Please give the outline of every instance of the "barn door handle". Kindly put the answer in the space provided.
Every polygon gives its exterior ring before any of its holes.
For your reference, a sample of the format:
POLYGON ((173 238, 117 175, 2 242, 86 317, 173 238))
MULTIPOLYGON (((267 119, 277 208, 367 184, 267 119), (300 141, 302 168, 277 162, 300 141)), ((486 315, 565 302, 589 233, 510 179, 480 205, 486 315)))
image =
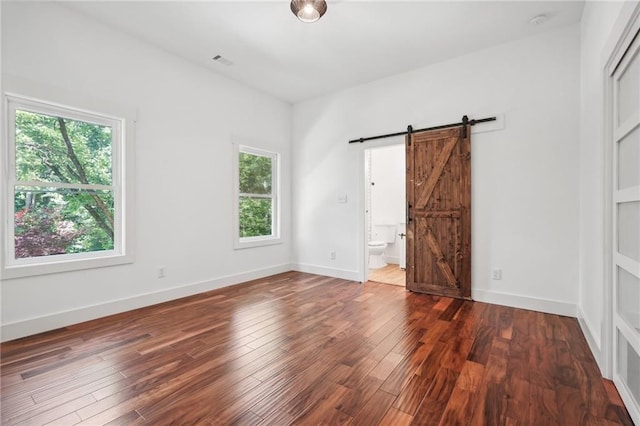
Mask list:
POLYGON ((412 206, 410 203, 408 203, 407 208, 407 223, 410 223, 412 220, 411 212, 412 206))
POLYGON ((462 139, 466 139, 467 137, 467 127, 469 123, 469 120, 467 115, 464 115, 462 119, 462 123, 461 136, 462 139))

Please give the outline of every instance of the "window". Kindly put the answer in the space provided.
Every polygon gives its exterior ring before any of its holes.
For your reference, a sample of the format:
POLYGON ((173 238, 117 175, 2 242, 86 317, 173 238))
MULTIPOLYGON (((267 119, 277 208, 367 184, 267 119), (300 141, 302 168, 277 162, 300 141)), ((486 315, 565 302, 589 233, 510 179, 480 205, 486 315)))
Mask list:
POLYGON ((4 221, 6 239, 3 254, 3 276, 8 278, 100 266, 129 261, 124 245, 124 205, 123 166, 124 119, 74 109, 37 100, 7 95, 7 175, 5 193, 5 213, 8 219, 4 221))
POLYGON ((280 242, 279 228, 278 195, 279 187, 278 182, 279 158, 278 154, 248 147, 241 145, 236 145, 236 168, 235 172, 236 190, 237 195, 235 204, 236 210, 236 248, 250 247, 276 243, 280 242))

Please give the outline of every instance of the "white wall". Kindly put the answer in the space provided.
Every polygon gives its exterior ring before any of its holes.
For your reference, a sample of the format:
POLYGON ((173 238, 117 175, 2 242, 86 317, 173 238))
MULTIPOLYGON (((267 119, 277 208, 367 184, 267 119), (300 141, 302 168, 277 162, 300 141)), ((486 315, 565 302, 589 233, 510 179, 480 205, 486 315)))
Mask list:
POLYGON ((623 6, 623 2, 586 2, 581 22, 580 79, 580 220, 579 307, 578 316, 588 341, 599 365, 604 370, 604 356, 603 352, 605 319, 604 301, 608 300, 605 287, 604 255, 605 248, 604 233, 605 216, 604 193, 605 172, 604 167, 604 136, 604 84, 605 80, 604 67, 607 59, 605 49, 615 23, 623 6))
POLYGON ((410 125, 421 127, 459 121, 463 113, 476 118, 494 113, 505 113, 505 130, 475 134, 472 143, 472 284, 474 299, 575 316, 577 299, 579 190, 578 176, 579 126, 579 25, 568 27, 478 52, 438 64, 295 105, 293 112, 293 211, 294 259, 299 269, 356 279, 363 276, 363 249, 360 245, 363 231, 363 150, 367 144, 346 144, 349 139, 399 131, 410 125), (503 268, 503 280, 494 282, 490 279, 491 267, 503 268), (347 194, 350 202, 342 205, 335 200, 341 194, 347 194), (329 260, 328 251, 337 251, 336 260, 329 260))
POLYGON ((138 113, 136 132, 136 262, 129 265, 1 281, 3 340, 135 307, 290 269, 290 150, 291 106, 184 61, 54 3, 2 2, 2 90, 12 90, 9 81, 21 81, 24 87, 52 86, 87 97, 121 105, 138 113), (282 225, 283 244, 233 251, 232 230, 232 134, 252 140, 260 147, 282 153, 282 225), (157 279, 155 269, 161 265, 166 267, 167 278, 157 279))
POLYGON ((371 176, 374 184, 371 188, 371 219, 372 225, 392 225, 396 226, 396 243, 390 243, 385 250, 385 258, 388 263, 399 263, 399 244, 405 243, 397 235, 399 233, 398 224, 405 221, 405 151, 404 144, 371 149, 371 176))
POLYGON ((597 137, 602 125, 597 116, 602 88, 597 61, 619 4, 588 1, 580 30, 574 26, 475 53, 296 105, 292 123, 289 105, 197 67, 53 3, 2 3, 2 82, 15 79, 72 90, 138 111, 136 146, 136 261, 133 265, 1 281, 3 340, 287 269, 292 258, 297 268, 358 280, 363 266, 363 149, 378 143, 347 145, 348 139, 400 130, 411 124, 418 127, 457 121, 463 113, 475 117, 504 112, 505 130, 473 135, 473 298, 573 315, 578 298, 578 269, 580 273, 580 304, 590 332, 598 340, 602 314, 602 257, 599 249, 602 245, 602 165, 597 137), (239 251, 231 250, 231 134, 259 141, 261 147, 283 153, 283 245, 239 251), (578 172, 578 71, 581 71, 580 151, 578 172), (491 267, 503 268, 503 281, 490 281, 491 267), (293 231, 289 222, 291 180, 294 184, 293 231), (167 266, 167 278, 156 279, 156 266, 167 266), (291 138, 294 142, 293 175, 289 174, 291 138), (346 194, 349 202, 340 204, 336 198, 346 194), (290 236, 294 234, 296 251, 291 252, 290 236), (329 251, 337 251, 337 259, 329 260, 329 251), (579 49, 579 31, 584 41, 579 49))

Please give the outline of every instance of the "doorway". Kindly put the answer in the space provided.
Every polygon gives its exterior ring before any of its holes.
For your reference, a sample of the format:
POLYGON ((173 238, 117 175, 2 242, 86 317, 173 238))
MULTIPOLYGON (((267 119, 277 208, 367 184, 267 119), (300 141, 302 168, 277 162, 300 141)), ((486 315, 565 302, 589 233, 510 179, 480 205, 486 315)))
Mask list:
POLYGON ((395 144, 366 149, 364 153, 365 189, 365 261, 366 281, 371 281, 405 287, 406 279, 405 266, 406 262, 405 217, 405 176, 406 172, 404 142, 395 144))

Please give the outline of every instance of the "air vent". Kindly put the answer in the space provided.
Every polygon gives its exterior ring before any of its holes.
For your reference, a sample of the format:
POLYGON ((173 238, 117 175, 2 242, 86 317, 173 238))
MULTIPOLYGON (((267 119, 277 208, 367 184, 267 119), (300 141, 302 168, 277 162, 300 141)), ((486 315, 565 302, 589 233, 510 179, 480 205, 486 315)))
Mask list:
POLYGON ((544 14, 540 14, 535 16, 528 22, 532 25, 539 25, 547 21, 548 20, 548 16, 544 14))
POLYGON ((222 55, 217 55, 213 57, 213 60, 219 63, 229 66, 233 64, 234 63, 230 60, 221 56, 222 55))

